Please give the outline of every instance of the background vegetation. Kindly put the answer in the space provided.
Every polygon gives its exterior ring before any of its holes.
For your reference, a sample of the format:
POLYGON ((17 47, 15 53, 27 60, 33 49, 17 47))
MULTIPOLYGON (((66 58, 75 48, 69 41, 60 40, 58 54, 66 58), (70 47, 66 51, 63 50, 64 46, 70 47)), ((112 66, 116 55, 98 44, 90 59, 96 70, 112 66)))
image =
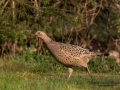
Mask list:
POLYGON ((3 57, 3 54, 7 52, 12 53, 14 57, 17 53, 21 53, 23 49, 26 45, 28 47, 35 46, 36 48, 38 53, 42 53, 45 54, 45 50, 41 47, 43 46, 42 42, 39 42, 39 46, 36 42, 36 40, 37 39, 33 38, 33 34, 38 30, 41 30, 45 32, 53 39, 60 42, 69 43, 79 45, 85 48, 88 48, 94 51, 98 50, 102 52, 106 52, 110 50, 115 50, 119 51, 119 43, 120 21, 120 9, 119 0, 105 0, 107 1, 99 0, 82 0, 78 1, 70 0, 72 1, 64 0, 13 0, 1 0, 0 3, 0 52, 3 57))
MULTIPOLYGON (((99 86, 94 87, 94 84, 88 83, 89 79, 85 79, 87 76, 83 73, 82 75, 83 79, 79 82, 80 77, 78 73, 79 71, 86 72, 85 68, 74 68, 77 73, 73 74, 73 79, 68 83, 64 83, 64 81, 67 76, 68 75, 63 73, 66 72, 66 68, 61 65, 54 60, 49 53, 41 39, 35 37, 34 34, 36 31, 41 30, 43 31, 53 39, 59 42, 69 43, 81 46, 89 49, 93 51, 108 52, 114 50, 120 53, 120 4, 119 0, 0 0, 0 57, 1 55, 0 62, 0 69, 1 74, 0 79, 4 82, 0 83, 0 88, 4 90, 22 89, 23 90, 37 90, 41 87, 42 90, 57 90, 71 90, 88 89, 92 88, 93 89, 98 89, 99 86), (16 83, 16 87, 9 84, 12 80, 15 85, 16 83), (58 78, 53 76, 58 75, 58 78), (65 78, 61 79, 61 76, 65 78), (43 80, 43 76, 45 77, 43 80), (75 83, 71 83, 74 81, 75 83), (56 85, 56 87, 53 86, 56 85), (47 83, 47 88, 46 86, 47 83)), ((113 75, 118 75, 120 70, 120 65, 111 58, 106 59, 97 57, 98 58, 93 59, 89 62, 89 66, 92 73, 102 73, 107 74, 108 78, 104 77, 105 75, 100 76, 95 74, 97 76, 97 80, 101 80, 101 82, 107 81, 110 82, 119 82, 119 77, 113 75), (112 73, 112 76, 108 75, 110 74, 112 73), (103 79, 100 78, 103 76, 103 79)), ((108 90, 111 88, 107 88, 108 90)))

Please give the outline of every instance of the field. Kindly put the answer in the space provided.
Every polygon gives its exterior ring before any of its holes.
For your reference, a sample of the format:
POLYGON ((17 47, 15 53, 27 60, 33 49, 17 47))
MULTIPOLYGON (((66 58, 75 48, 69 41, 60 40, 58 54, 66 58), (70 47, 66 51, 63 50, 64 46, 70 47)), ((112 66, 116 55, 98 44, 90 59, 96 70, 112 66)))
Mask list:
MULTIPOLYGON (((120 76, 119 74, 111 73, 92 73, 92 75, 94 79, 93 82, 87 73, 88 72, 84 71, 79 70, 79 69, 74 71, 73 74, 70 79, 67 79, 68 73, 67 69, 63 70, 58 70, 44 71, 44 72, 39 70, 37 71, 32 67, 29 65, 23 63, 19 61, 13 60, 9 60, 5 61, 1 59, 0 60, 0 90, 98 90, 120 90, 120 76)), ((48 66, 45 68, 49 68, 49 64, 48 66)))

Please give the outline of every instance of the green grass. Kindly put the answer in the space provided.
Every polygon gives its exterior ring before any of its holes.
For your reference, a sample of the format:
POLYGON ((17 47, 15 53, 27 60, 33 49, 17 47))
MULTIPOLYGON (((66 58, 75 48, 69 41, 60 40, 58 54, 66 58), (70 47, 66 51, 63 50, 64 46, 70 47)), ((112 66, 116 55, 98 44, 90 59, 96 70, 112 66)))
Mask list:
POLYGON ((42 73, 23 72, 18 72, 2 71, 1 69, 0 74, 1 72, 0 79, 0 89, 3 90, 97 90, 95 89, 104 90, 119 90, 120 88, 120 83, 115 85, 116 84, 111 83, 111 81, 114 81, 114 83, 120 81, 119 76, 114 76, 114 79, 112 75, 107 74, 103 75, 95 74, 93 75, 97 76, 93 82, 91 81, 87 74, 83 73, 81 74, 81 78, 79 73, 74 73, 72 77, 68 80, 66 78, 67 74, 65 73, 56 73, 52 72, 48 73, 44 74, 46 73, 40 74, 42 73))
MULTIPOLYGON (((114 74, 110 73, 92 73, 94 79, 92 82, 89 76, 86 72, 82 71, 74 71, 70 79, 68 81, 67 79, 68 73, 67 69, 62 71, 61 70, 53 71, 54 70, 45 72, 38 71, 34 71, 35 68, 32 67, 21 62, 13 60, 7 61, 0 60, 0 90, 98 90, 120 90, 120 75, 113 73, 114 74)), ((47 68, 49 67, 48 65, 47 68)))

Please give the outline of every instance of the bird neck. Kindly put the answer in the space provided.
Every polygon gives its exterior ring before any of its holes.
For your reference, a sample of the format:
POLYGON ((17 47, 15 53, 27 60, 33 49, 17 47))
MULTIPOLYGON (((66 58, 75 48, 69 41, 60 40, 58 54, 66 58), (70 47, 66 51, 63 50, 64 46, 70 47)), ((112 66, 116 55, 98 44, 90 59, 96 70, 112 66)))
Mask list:
POLYGON ((51 38, 50 38, 46 35, 43 39, 45 43, 47 43, 51 42, 51 38))

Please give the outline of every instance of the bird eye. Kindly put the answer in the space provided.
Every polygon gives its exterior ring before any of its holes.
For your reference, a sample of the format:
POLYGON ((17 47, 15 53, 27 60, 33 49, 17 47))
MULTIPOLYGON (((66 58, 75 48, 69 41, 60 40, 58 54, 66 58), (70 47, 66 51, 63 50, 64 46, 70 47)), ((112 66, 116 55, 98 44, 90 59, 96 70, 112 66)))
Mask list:
POLYGON ((38 32, 38 35, 42 35, 42 33, 40 32, 38 32))

